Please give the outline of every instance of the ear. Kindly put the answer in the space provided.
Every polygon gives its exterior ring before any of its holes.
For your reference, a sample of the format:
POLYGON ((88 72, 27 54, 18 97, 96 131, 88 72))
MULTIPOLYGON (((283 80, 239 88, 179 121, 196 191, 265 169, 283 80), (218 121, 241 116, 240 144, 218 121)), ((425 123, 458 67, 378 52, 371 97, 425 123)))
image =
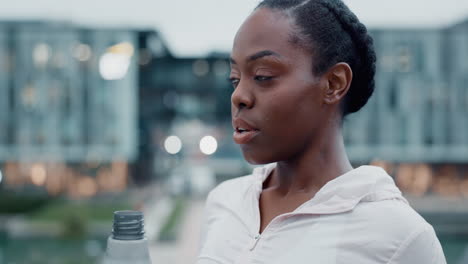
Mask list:
POLYGON ((350 87, 352 79, 353 74, 351 68, 347 63, 342 62, 336 64, 329 69, 325 74, 327 81, 326 89, 324 95, 324 102, 327 104, 336 104, 340 102, 344 97, 348 91, 350 87))

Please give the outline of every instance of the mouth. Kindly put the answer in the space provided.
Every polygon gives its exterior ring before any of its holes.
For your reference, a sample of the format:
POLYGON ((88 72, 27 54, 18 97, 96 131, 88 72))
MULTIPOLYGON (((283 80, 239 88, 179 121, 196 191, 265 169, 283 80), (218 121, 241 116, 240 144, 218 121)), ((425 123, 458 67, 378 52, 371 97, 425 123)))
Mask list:
POLYGON ((240 127, 236 127, 235 132, 242 133, 240 134, 245 133, 247 133, 256 131, 260 131, 257 129, 249 129, 240 127))
POLYGON ((236 129, 234 132, 233 136, 234 142, 235 142, 240 145, 245 144, 246 144, 251 141, 254 137, 260 133, 260 130, 256 129, 248 129, 240 127, 236 127, 236 129))
POLYGON ((260 133, 260 130, 253 127, 243 120, 241 119, 235 119, 233 123, 234 127, 233 140, 234 138, 235 143, 240 144, 246 144, 251 141, 254 137, 260 133))

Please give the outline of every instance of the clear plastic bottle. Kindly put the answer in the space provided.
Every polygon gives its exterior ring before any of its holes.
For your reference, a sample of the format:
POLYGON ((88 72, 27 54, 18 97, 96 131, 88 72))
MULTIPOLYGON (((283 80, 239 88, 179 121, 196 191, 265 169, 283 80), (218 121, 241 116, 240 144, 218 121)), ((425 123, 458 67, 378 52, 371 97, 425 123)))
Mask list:
POLYGON ((144 237, 144 223, 143 214, 138 211, 116 211, 114 214, 114 220, 112 234, 108 239, 106 253, 101 264, 151 264, 147 239, 144 237))

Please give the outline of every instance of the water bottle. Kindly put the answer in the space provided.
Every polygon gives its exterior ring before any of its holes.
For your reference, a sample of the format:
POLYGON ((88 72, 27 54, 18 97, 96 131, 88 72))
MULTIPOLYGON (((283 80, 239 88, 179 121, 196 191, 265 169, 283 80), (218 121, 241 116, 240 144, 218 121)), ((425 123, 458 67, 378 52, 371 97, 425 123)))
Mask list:
POLYGON ((143 214, 138 211, 116 211, 114 214, 114 220, 112 234, 108 239, 106 252, 102 264, 151 264, 147 240, 144 235, 144 223, 143 214))

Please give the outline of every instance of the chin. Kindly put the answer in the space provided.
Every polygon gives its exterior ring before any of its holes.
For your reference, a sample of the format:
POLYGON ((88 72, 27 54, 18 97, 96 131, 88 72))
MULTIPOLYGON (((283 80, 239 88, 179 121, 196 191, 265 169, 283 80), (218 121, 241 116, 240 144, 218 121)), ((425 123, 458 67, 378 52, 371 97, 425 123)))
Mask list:
POLYGON ((278 161, 271 156, 271 152, 269 153, 258 153, 251 151, 246 150, 242 148, 241 147, 244 159, 250 164, 255 165, 263 165, 275 162, 277 162, 278 161))
POLYGON ((263 165, 268 164, 273 162, 268 162, 256 160, 245 158, 245 159, 249 164, 254 165, 263 165))

